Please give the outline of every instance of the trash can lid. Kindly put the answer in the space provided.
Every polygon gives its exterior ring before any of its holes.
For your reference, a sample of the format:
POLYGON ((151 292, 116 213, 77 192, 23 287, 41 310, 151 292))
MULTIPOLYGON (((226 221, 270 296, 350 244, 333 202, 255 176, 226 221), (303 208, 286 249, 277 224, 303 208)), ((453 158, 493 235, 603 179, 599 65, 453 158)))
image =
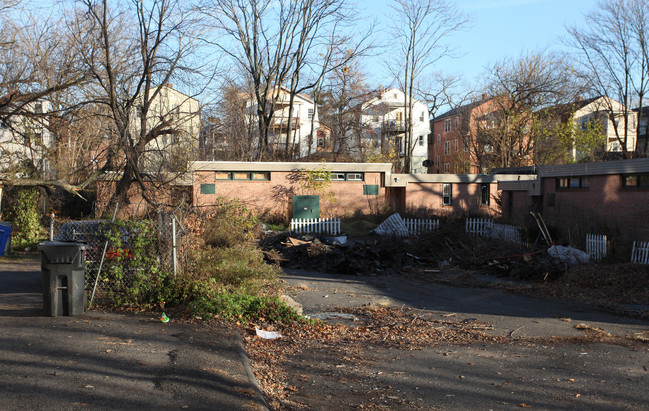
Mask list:
POLYGON ((87 244, 81 242, 69 241, 47 241, 38 244, 38 250, 43 250, 56 247, 74 247, 80 250, 85 250, 88 248, 87 244))

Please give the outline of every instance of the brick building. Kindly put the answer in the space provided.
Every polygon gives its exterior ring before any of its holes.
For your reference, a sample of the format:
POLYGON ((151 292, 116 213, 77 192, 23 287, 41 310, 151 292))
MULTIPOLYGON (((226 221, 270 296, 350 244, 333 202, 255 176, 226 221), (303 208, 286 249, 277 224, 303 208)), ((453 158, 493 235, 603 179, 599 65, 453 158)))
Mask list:
POLYGON ((602 233, 627 239, 649 240, 649 158, 568 165, 539 166, 534 170, 535 178, 531 180, 511 181, 499 180, 498 189, 502 191, 502 209, 504 217, 517 222, 523 222, 528 216, 530 211, 537 211, 542 214, 547 224, 553 226, 564 235, 568 235, 574 238, 582 238, 587 232, 602 233))
POLYGON ((482 158, 493 151, 493 147, 477 139, 478 130, 492 128, 498 125, 498 107, 496 99, 483 94, 479 100, 457 107, 434 118, 431 122, 431 133, 428 140, 429 165, 427 173, 436 174, 458 174, 481 173, 488 172, 482 165, 482 158))

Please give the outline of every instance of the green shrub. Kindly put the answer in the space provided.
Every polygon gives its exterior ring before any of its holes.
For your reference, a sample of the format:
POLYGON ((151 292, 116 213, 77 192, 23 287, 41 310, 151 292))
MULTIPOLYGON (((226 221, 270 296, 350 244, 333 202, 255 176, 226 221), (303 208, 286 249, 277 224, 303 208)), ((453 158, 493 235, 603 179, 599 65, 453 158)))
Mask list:
POLYGON ((189 311, 193 315, 205 318, 217 317, 226 320, 246 324, 250 322, 265 322, 286 325, 303 320, 295 311, 276 297, 253 295, 241 292, 226 291, 218 287, 210 290, 205 290, 205 283, 201 283, 203 289, 189 304, 189 311))
POLYGON ((106 296, 110 305, 118 307, 123 305, 146 306, 157 304, 170 297, 169 292, 170 273, 164 271, 159 257, 156 226, 154 222, 147 220, 136 221, 130 220, 119 220, 113 223, 106 223, 104 234, 111 247, 112 258, 106 260, 102 276, 102 288, 106 290, 106 296))
POLYGON ((34 246, 41 239, 41 233, 40 214, 38 208, 38 202, 40 194, 37 188, 22 188, 17 191, 15 200, 10 211, 10 217, 13 221, 12 242, 16 248, 24 248, 30 246, 34 246))
POLYGON ((204 232, 202 237, 206 244, 213 247, 231 247, 245 242, 257 236, 261 231, 261 225, 259 221, 245 206, 236 200, 228 200, 220 196, 216 203, 214 216, 206 223, 204 232))
POLYGON ((251 243, 246 243, 227 248, 220 248, 208 247, 191 251, 190 262, 187 273, 192 279, 201 280, 212 280, 229 290, 236 289, 251 293, 257 293, 264 287, 278 278, 279 270, 276 266, 265 264, 263 252, 251 243))

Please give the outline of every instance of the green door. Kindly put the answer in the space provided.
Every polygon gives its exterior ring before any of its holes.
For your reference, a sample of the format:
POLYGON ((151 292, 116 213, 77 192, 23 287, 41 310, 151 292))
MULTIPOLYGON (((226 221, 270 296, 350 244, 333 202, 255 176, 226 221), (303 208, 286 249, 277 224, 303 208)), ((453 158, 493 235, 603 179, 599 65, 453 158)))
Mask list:
POLYGON ((303 195, 299 196, 293 196, 293 219, 310 219, 319 218, 319 196, 315 195, 303 195))

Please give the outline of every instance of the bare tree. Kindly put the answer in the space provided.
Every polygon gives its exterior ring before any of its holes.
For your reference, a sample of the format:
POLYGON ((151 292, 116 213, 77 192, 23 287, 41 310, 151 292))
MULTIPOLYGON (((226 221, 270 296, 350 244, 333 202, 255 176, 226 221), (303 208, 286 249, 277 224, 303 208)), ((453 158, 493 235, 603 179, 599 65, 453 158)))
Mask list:
POLYGON ((399 41, 399 47, 396 51, 396 58, 388 60, 388 64, 404 91, 404 114, 406 125, 406 129, 404 141, 404 172, 409 173, 411 169, 412 152, 414 148, 413 135, 413 109, 414 99, 417 98, 418 82, 424 74, 443 58, 453 56, 455 51, 448 41, 453 33, 466 27, 470 22, 470 18, 457 10, 453 3, 447 0, 395 0, 393 7, 395 13, 392 24, 395 39, 399 41))
POLYGON ((505 59, 488 68, 488 92, 493 97, 488 104, 483 104, 478 112, 474 112, 475 121, 468 142, 476 156, 477 162, 481 169, 527 165, 531 163, 539 141, 543 139, 548 150, 552 140, 544 134, 549 128, 547 116, 550 108, 572 103, 586 91, 586 86, 576 74, 568 59, 562 55, 542 52, 525 54, 515 59, 505 59))
MULTIPOLYGON (((360 59, 348 61, 346 65, 335 69, 327 75, 322 93, 320 122, 328 128, 330 132, 329 140, 325 144, 325 149, 332 152, 333 161, 337 161, 340 155, 357 156, 362 161, 366 160, 361 138, 364 126, 361 122, 362 103, 370 99, 373 93, 362 72, 360 59)), ((344 56, 345 50, 340 51, 344 56)))
MULTIPOLYGON (((294 125, 292 118, 295 95, 321 87, 324 76, 333 69, 331 56, 334 50, 346 44, 353 52, 348 59, 364 50, 362 45, 367 35, 353 45, 350 36, 341 33, 351 20, 353 15, 347 7, 348 0, 305 1, 297 0, 282 0, 272 3, 259 0, 248 0, 237 2, 226 0, 207 0, 201 10, 213 20, 223 37, 211 42, 231 58, 235 66, 244 68, 253 88, 252 98, 259 134, 257 159, 261 160, 272 154, 269 145, 269 133, 274 123, 284 119, 273 119, 276 107, 281 96, 287 93, 289 97, 287 113, 285 157, 292 155, 294 125)), ((337 61, 338 67, 344 66, 344 61, 337 61)))
POLYGON ((87 77, 73 46, 73 34, 67 24, 69 18, 57 8, 46 14, 36 14, 36 10, 27 8, 30 4, 21 5, 19 1, 1 1, 0 6, 0 147, 1 171, 6 172, 0 178, 0 182, 5 185, 59 187, 74 193, 77 189, 67 181, 67 176, 53 173, 51 166, 54 147, 57 120, 70 110, 70 106, 60 104, 60 95, 70 93, 85 83, 87 77))
POLYGON ((649 86, 649 54, 647 48, 649 37, 648 26, 649 6, 645 0, 601 0, 594 11, 585 16, 588 24, 583 27, 572 26, 567 29, 569 37, 568 42, 576 50, 587 77, 595 93, 617 100, 623 107, 617 107, 611 99, 607 108, 610 121, 615 124, 621 123, 623 127, 614 127, 616 139, 620 146, 624 157, 631 158, 636 156, 640 124, 639 120, 634 125, 635 117, 632 109, 636 105, 641 108, 649 86), (635 145, 630 147, 634 139, 635 145))
POLYGON ((127 204, 130 187, 136 186, 147 203, 155 206, 161 203, 161 198, 150 193, 166 186, 181 175, 196 148, 200 129, 198 103, 190 96, 172 89, 171 82, 181 82, 199 74, 201 68, 194 60, 190 68, 188 60, 195 53, 197 33, 192 30, 197 26, 182 2, 174 0, 158 0, 146 2, 134 0, 120 2, 81 0, 79 4, 85 19, 77 24, 83 26, 94 47, 82 47, 86 40, 79 37, 79 47, 76 51, 82 58, 85 66, 91 75, 92 85, 85 89, 87 99, 98 106, 97 114, 106 118, 103 164, 96 173, 116 172, 119 176, 112 199, 127 204))

